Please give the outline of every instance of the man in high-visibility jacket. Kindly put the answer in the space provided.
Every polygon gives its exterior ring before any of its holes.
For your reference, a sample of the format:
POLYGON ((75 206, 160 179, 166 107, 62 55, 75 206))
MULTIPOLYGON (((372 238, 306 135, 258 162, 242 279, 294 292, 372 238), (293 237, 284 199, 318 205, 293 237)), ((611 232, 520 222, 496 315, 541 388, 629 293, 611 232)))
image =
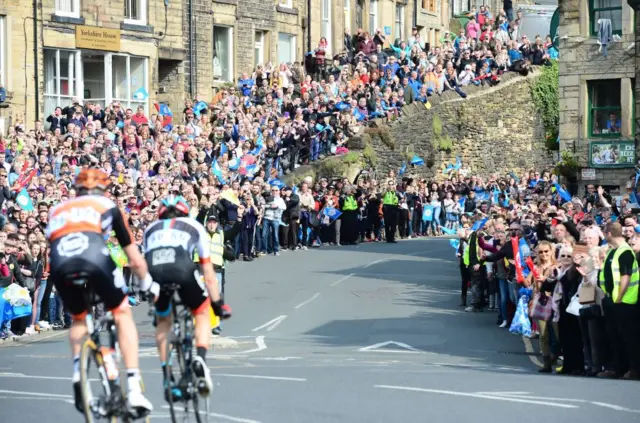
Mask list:
MULTIPOLYGON (((230 251, 225 254, 225 240, 232 240, 241 230, 241 222, 244 210, 243 206, 238 207, 237 220, 229 229, 223 230, 218 221, 219 216, 215 208, 209 210, 206 216, 206 226, 207 234, 210 239, 210 256, 219 285, 220 294, 224 296, 225 278, 225 263, 227 260, 231 261, 235 260, 235 253, 230 251)), ((212 329, 213 334, 218 335, 221 333, 221 327, 217 326, 212 329)), ((197 252, 194 255, 194 262, 198 262, 197 252)))
POLYGON ((343 245, 355 245, 357 240, 358 222, 358 212, 359 206, 357 201, 354 196, 355 189, 352 187, 344 187, 345 196, 339 200, 339 204, 342 211, 342 219, 343 223, 341 227, 342 232, 341 237, 343 245))
POLYGON ((388 187, 383 197, 383 212, 385 232, 386 242, 389 243, 396 243, 395 238, 397 227, 398 207, 399 197, 396 191, 395 182, 391 179, 388 183, 388 187))
POLYGON ((612 247, 606 257, 599 274, 599 285, 606 295, 602 302, 605 328, 612 351, 612 362, 606 366, 606 370, 598 374, 599 377, 609 378, 640 379, 640 340, 638 336, 639 320, 637 303, 638 303, 640 277, 636 258, 632 248, 625 242, 622 227, 619 222, 609 222, 604 230, 608 245, 612 247))

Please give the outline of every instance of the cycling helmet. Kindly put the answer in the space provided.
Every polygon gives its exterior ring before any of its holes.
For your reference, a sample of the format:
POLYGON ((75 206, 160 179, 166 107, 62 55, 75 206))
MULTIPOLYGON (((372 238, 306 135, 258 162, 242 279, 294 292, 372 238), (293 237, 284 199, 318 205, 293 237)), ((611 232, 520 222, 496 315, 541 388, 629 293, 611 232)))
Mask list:
POLYGON ((171 194, 162 200, 160 206, 158 213, 158 217, 161 219, 177 217, 183 217, 188 216, 190 211, 188 203, 184 197, 171 194))
POLYGON ((108 189, 112 185, 112 181, 107 173, 98 169, 83 169, 76 177, 74 183, 74 187, 80 195, 85 194, 102 193, 108 189))

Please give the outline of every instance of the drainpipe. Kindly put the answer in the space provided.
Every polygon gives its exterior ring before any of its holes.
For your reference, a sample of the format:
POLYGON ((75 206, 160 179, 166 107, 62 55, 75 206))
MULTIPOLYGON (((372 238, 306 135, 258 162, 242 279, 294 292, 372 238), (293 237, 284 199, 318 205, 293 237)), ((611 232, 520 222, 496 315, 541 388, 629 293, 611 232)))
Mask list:
POLYGON ((188 9, 189 31, 189 41, 188 45, 189 51, 190 68, 189 85, 189 90, 192 100, 195 96, 195 81, 194 83, 196 70, 195 62, 193 44, 194 36, 193 13, 193 0, 188 0, 188 9))
POLYGON ((311 45, 311 0, 307 0, 307 52, 310 52, 312 48, 311 45))
POLYGON ((418 11, 417 2, 420 0, 414 0, 413 3, 413 17, 412 28, 415 27, 417 27, 417 21, 418 11))
POLYGON ((33 0, 33 33, 34 55, 34 65, 35 87, 35 120, 40 120, 39 95, 39 78, 38 55, 38 15, 37 0, 33 0))

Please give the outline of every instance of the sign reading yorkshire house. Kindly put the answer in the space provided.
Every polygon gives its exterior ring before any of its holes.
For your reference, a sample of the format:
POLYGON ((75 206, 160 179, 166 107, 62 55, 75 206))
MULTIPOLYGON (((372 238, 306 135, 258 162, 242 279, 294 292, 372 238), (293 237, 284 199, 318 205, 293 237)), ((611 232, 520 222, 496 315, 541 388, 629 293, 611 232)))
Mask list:
POLYGON ((635 141, 625 141, 599 141, 591 142, 589 148, 589 161, 591 166, 599 168, 626 167, 633 167, 635 164, 635 141))
POLYGON ((120 51, 121 39, 120 29, 111 29, 87 26, 76 26, 76 48, 83 49, 113 51, 120 51))

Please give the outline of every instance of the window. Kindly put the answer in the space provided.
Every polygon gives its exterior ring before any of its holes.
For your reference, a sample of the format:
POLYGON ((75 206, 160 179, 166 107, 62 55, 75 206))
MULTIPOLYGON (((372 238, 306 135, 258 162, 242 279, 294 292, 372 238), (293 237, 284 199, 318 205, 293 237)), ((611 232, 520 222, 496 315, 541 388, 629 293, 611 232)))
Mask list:
POLYGON ((331 0, 321 0, 322 4, 321 13, 321 37, 324 37, 327 41, 327 52, 331 51, 332 30, 331 15, 331 0))
POLYGON ((7 80, 8 67, 7 62, 8 61, 7 56, 7 31, 5 22, 6 18, 5 16, 0 16, 0 86, 6 87, 8 81, 7 80))
POLYGON ((148 106, 148 63, 146 58, 119 54, 84 51, 72 51, 52 49, 44 49, 44 65, 45 111, 47 115, 53 112, 56 106, 64 106, 70 104, 72 97, 77 96, 89 103, 100 104, 103 108, 114 101, 119 101, 122 107, 135 109, 141 104, 147 112, 148 106))
POLYGON ((589 81, 589 132, 591 137, 617 137, 621 136, 621 79, 614 79, 612 80, 597 80, 589 81))
POLYGON ((433 13, 433 14, 437 13, 437 0, 422 0, 422 8, 427 10, 426 11, 429 13, 433 13))
POLYGON ((214 26, 214 31, 213 40, 214 44, 213 59, 213 72, 214 80, 219 80, 228 82, 233 80, 233 27, 224 27, 214 26))
POLYGON ((290 34, 282 33, 278 33, 278 63, 291 63, 295 62, 296 58, 296 36, 290 34))
POLYGON ((591 35, 598 35, 599 25, 598 21, 601 19, 610 19, 613 33, 620 35, 622 34, 622 0, 589 0, 589 7, 591 27, 591 35))
POLYGON ((147 0, 124 0, 125 4, 125 21, 129 23, 141 25, 146 25, 147 21, 147 16, 146 18, 147 10, 147 0))
POLYGON ((369 33, 374 34, 378 24, 378 19, 377 15, 378 11, 378 1, 376 0, 371 0, 370 2, 369 17, 369 33))
POLYGON ((255 34, 254 62, 255 66, 265 63, 264 56, 265 31, 257 31, 255 34))
POLYGON ((80 18, 80 0, 55 0, 55 14, 59 16, 75 17, 80 18))
POLYGON ((351 22, 350 1, 351 0, 344 0, 344 25, 346 28, 350 28, 351 22))
POLYGON ((78 95, 76 52, 60 50, 45 49, 44 54, 44 86, 45 114, 48 115, 54 111, 56 106, 64 106, 70 104, 72 97, 78 95))
POLYGON ((396 7, 395 30, 395 38, 402 40, 404 39, 404 35, 405 17, 404 18, 405 10, 405 6, 403 5, 397 4, 396 7))

